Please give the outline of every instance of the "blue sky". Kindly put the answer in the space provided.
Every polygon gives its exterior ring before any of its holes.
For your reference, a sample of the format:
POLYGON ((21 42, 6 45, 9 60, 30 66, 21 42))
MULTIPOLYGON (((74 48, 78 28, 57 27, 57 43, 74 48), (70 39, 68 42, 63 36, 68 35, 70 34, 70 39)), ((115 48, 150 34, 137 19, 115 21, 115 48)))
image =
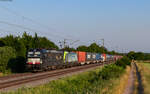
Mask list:
POLYGON ((81 40, 72 46, 76 47, 78 45, 88 45, 95 40, 99 43, 101 42, 100 39, 104 38, 105 40, 106 47, 111 50, 122 51, 128 51, 132 50, 139 51, 150 52, 150 45, 148 42, 150 39, 149 34, 150 36, 150 0, 12 0, 12 2, 6 1, 0 1, 0 36, 4 36, 8 34, 21 35, 25 31, 33 35, 35 31, 41 36, 45 36, 56 43, 64 38, 71 39, 67 42, 74 40, 81 40), (20 28, 2 23, 1 21, 13 24, 16 24, 25 27, 30 28, 30 30, 25 28, 20 28), (25 17, 29 18, 34 21, 24 18, 25 17))

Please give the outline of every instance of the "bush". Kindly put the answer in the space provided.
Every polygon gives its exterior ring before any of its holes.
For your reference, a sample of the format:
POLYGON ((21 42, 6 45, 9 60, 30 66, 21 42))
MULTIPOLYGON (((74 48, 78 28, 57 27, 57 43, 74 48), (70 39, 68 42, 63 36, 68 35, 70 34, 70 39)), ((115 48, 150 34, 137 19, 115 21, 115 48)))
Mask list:
POLYGON ((8 64, 8 68, 11 69, 11 72, 16 73, 20 73, 25 72, 25 66, 26 62, 25 64, 25 58, 20 56, 15 57, 17 58, 13 58, 9 60, 8 64))
POLYGON ((121 67, 126 68, 126 65, 131 65, 131 62, 129 58, 125 57, 123 57, 123 58, 117 61, 116 60, 116 65, 121 67))
POLYGON ((121 59, 126 65, 131 65, 131 62, 129 58, 127 57, 125 57, 121 59))
POLYGON ((8 65, 8 63, 11 59, 16 57, 15 50, 13 48, 9 47, 0 47, 0 72, 3 72, 4 73, 8 71, 9 70, 8 65))
POLYGON ((124 70, 123 68, 113 64, 113 65, 108 66, 104 67, 102 71, 99 72, 99 77, 103 79, 104 80, 108 80, 112 78, 119 77, 120 75, 124 70))

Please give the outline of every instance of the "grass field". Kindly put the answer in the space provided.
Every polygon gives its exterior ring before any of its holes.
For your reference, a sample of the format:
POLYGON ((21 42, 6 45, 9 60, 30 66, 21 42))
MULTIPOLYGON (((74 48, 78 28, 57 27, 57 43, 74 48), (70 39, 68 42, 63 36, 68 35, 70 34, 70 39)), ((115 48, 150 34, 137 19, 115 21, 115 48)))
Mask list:
POLYGON ((142 77, 142 81, 144 88, 144 94, 150 94, 150 63, 149 63, 139 62, 141 63, 137 63, 138 67, 142 77))
MULTIPOLYGON (((71 76, 72 77, 66 77, 59 80, 56 80, 49 83, 45 85, 38 86, 34 88, 22 88, 14 92, 10 92, 7 94, 122 94, 123 88, 124 90, 125 83, 119 84, 123 81, 127 79, 127 75, 129 70, 126 71, 122 68, 115 65, 110 65, 103 68, 99 68, 92 71, 86 72, 71 76)), ((5 94, 7 93, 2 93, 5 94)))

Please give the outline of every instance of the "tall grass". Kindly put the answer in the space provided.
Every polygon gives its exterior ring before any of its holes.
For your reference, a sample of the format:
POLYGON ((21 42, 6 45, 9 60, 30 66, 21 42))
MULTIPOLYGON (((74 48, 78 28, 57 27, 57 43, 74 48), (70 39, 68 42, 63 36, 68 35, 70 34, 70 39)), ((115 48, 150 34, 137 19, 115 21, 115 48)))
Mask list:
MULTIPOLYGON (((143 88, 144 86, 144 94, 150 94, 150 88, 149 90, 150 86, 150 63, 149 63, 139 62, 141 63, 137 63, 139 70, 139 72, 141 73, 143 88)), ((138 89, 138 88, 137 87, 137 89, 138 89)))

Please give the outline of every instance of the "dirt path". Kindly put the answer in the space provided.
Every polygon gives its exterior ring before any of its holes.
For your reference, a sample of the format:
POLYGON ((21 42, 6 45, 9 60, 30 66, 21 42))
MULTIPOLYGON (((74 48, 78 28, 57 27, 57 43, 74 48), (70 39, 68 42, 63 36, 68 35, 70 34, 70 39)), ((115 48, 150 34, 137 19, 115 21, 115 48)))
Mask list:
POLYGON ((132 65, 132 67, 128 81, 128 84, 126 88, 125 89, 124 93, 122 94, 134 94, 134 90, 137 89, 136 92, 137 90, 137 94, 144 94, 144 89, 142 84, 141 75, 136 64, 136 63, 133 62, 132 65), (137 84, 138 82, 137 87, 136 89, 135 82, 137 78, 137 84))
POLYGON ((130 72, 130 75, 127 83, 129 84, 127 85, 125 90, 123 94, 133 94, 134 90, 134 83, 135 79, 134 76, 134 72, 133 65, 130 72))

